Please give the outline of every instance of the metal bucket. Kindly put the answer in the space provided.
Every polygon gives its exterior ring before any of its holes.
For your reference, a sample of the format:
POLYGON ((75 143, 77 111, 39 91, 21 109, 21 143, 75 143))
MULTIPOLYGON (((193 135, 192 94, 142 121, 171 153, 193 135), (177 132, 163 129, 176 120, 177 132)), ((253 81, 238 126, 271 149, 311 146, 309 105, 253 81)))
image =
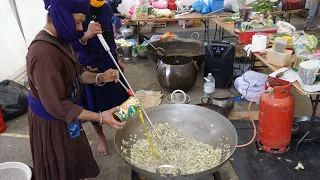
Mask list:
POLYGON ((133 46, 120 46, 121 52, 122 50, 122 55, 125 60, 130 60, 132 57, 132 50, 133 46))

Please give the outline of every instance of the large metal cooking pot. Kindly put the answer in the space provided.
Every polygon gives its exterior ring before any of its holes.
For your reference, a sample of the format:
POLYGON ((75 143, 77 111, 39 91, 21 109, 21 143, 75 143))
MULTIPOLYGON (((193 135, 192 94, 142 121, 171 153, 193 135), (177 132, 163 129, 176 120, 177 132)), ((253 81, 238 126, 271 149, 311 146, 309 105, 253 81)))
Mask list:
POLYGON ((157 77, 159 82, 161 86, 167 90, 172 91, 179 89, 185 91, 187 91, 191 89, 197 80, 198 68, 196 64, 193 60, 193 59, 189 57, 179 56, 173 56, 169 57, 165 57, 160 61, 159 62, 157 66, 157 77))
MULTIPOLYGON (((178 38, 172 38, 165 40, 161 40, 155 41, 151 43, 154 47, 158 48, 159 47, 165 50, 166 56, 187 56, 193 58, 197 63, 199 67, 203 64, 205 55, 205 46, 203 42, 199 40, 192 39, 178 38)), ((149 44, 147 47, 148 55, 148 59, 153 61, 153 62, 157 64, 159 60, 163 59, 162 58, 149 44)))
MULTIPOLYGON (((206 171, 188 175, 180 176, 176 176, 172 179, 181 180, 203 180, 206 176, 210 175, 219 170, 219 169, 230 157, 236 149, 237 141, 238 140, 236 131, 234 127, 230 122, 230 121, 218 113, 206 108, 195 105, 183 104, 165 104, 146 109, 146 111, 149 117, 154 124, 167 122, 172 126, 178 128, 185 135, 193 138, 200 142, 206 143, 215 147, 221 147, 223 150, 223 155, 220 161, 220 164, 213 168, 206 171), (230 149, 228 152, 224 147, 224 145, 230 145, 230 149)), ((158 174, 146 171, 137 167, 133 164, 127 158, 128 155, 124 154, 121 150, 122 140, 129 141, 130 135, 135 134, 137 135, 137 139, 145 138, 142 126, 137 116, 130 120, 129 120, 124 128, 116 131, 114 138, 115 147, 120 155, 131 167, 135 171, 141 175, 151 179, 160 180, 168 178, 160 176, 158 174)), ((130 150, 126 152, 130 154, 130 150)))

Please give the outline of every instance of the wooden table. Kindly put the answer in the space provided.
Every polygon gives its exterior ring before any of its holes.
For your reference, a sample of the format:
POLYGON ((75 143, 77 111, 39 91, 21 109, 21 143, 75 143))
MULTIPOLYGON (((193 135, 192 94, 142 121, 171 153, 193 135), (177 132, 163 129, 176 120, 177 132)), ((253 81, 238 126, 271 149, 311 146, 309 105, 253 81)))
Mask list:
POLYGON ((223 39, 227 38, 237 37, 237 34, 235 34, 234 29, 234 22, 222 22, 222 19, 224 18, 215 18, 211 20, 215 21, 214 22, 216 26, 215 28, 214 39, 215 41, 217 33, 218 31, 219 35, 221 35, 222 36, 218 39, 225 40, 223 39), (231 36, 224 36, 225 32, 227 32, 231 34, 231 36))
POLYGON ((204 37, 204 41, 209 41, 209 20, 212 19, 213 16, 205 15, 201 15, 200 13, 196 13, 194 12, 189 14, 183 15, 177 15, 172 18, 155 18, 157 19, 140 18, 132 19, 132 21, 137 23, 137 30, 138 36, 140 31, 148 22, 158 22, 156 21, 163 22, 175 21, 184 20, 193 20, 200 19, 203 23, 205 27, 204 32, 205 30, 204 37))
MULTIPOLYGON (((315 121, 318 105, 320 98, 320 92, 307 92, 303 90, 300 84, 296 81, 292 83, 293 87, 295 87, 300 94, 305 96, 309 96, 313 110, 312 108, 312 114, 311 118, 309 131, 301 138, 297 144, 295 152, 296 155, 299 147, 299 146, 304 140, 309 133, 310 135, 313 125, 314 121, 315 121), (313 100, 312 95, 316 96, 315 100, 314 98, 313 100)), ((273 65, 272 65, 268 63, 265 55, 261 55, 256 53, 255 55, 254 53, 255 58, 259 59, 260 61, 273 71, 275 71, 281 68, 281 67, 273 65)))
MULTIPOLYGON (((234 22, 226 22, 228 23, 222 22, 222 19, 224 18, 214 18, 213 21, 215 22, 216 26, 214 37, 215 38, 218 31, 219 31, 219 35, 221 35, 221 40, 225 39, 226 38, 230 38, 237 37, 237 34, 235 34, 234 29, 234 22), (232 35, 230 36, 224 36, 225 32, 228 32, 232 35)), ((291 14, 295 14, 300 12, 303 9, 299 9, 297 10, 281 11, 277 11, 271 12, 271 15, 275 16, 273 18, 274 23, 276 23, 276 17, 279 16, 282 21, 286 21, 290 23, 291 18, 291 14), (287 13, 289 15, 288 20, 286 17, 287 13)))
POLYGON ((299 9, 297 10, 281 11, 277 11, 271 12, 271 15, 274 15, 273 20, 275 23, 276 21, 276 17, 278 16, 281 20, 282 21, 286 21, 290 23, 291 18, 291 14, 295 14, 298 13, 304 9, 299 9), (286 18, 286 15, 288 15, 288 18, 286 18))

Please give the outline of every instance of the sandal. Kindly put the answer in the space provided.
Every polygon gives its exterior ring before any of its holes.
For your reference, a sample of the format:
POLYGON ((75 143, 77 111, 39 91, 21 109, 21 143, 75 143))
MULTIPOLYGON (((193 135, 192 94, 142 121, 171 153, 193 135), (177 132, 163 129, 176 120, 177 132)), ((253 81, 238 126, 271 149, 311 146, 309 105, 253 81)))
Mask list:
POLYGON ((319 31, 320 29, 317 27, 313 28, 307 27, 304 29, 307 31, 319 31))

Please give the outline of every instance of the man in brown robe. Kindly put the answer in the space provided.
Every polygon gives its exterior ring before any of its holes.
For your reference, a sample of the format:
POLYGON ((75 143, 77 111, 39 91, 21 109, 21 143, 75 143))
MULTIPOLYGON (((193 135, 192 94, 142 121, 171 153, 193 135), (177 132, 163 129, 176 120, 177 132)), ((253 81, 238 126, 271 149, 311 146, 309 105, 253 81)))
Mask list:
MULTIPOLYGON (((31 148, 36 180, 75 180, 96 177, 100 171, 98 166, 94 159, 86 136, 81 126, 81 121, 94 121, 102 124, 106 124, 118 129, 122 128, 125 124, 117 121, 113 118, 112 114, 117 108, 102 112, 96 113, 84 109, 76 103, 80 95, 81 87, 81 83, 103 85, 102 83, 116 81, 119 77, 118 71, 111 69, 99 74, 89 72, 80 66, 77 57, 69 43, 73 42, 77 39, 81 38, 82 23, 85 19, 85 14, 89 7, 89 0, 45 0, 45 7, 49 11, 47 23, 42 31, 38 34, 29 48, 27 56, 27 73, 31 90, 28 99, 30 104, 28 115, 30 139, 31 148)), ((96 28, 96 31, 92 32, 92 36, 101 32, 101 28, 96 28)))

